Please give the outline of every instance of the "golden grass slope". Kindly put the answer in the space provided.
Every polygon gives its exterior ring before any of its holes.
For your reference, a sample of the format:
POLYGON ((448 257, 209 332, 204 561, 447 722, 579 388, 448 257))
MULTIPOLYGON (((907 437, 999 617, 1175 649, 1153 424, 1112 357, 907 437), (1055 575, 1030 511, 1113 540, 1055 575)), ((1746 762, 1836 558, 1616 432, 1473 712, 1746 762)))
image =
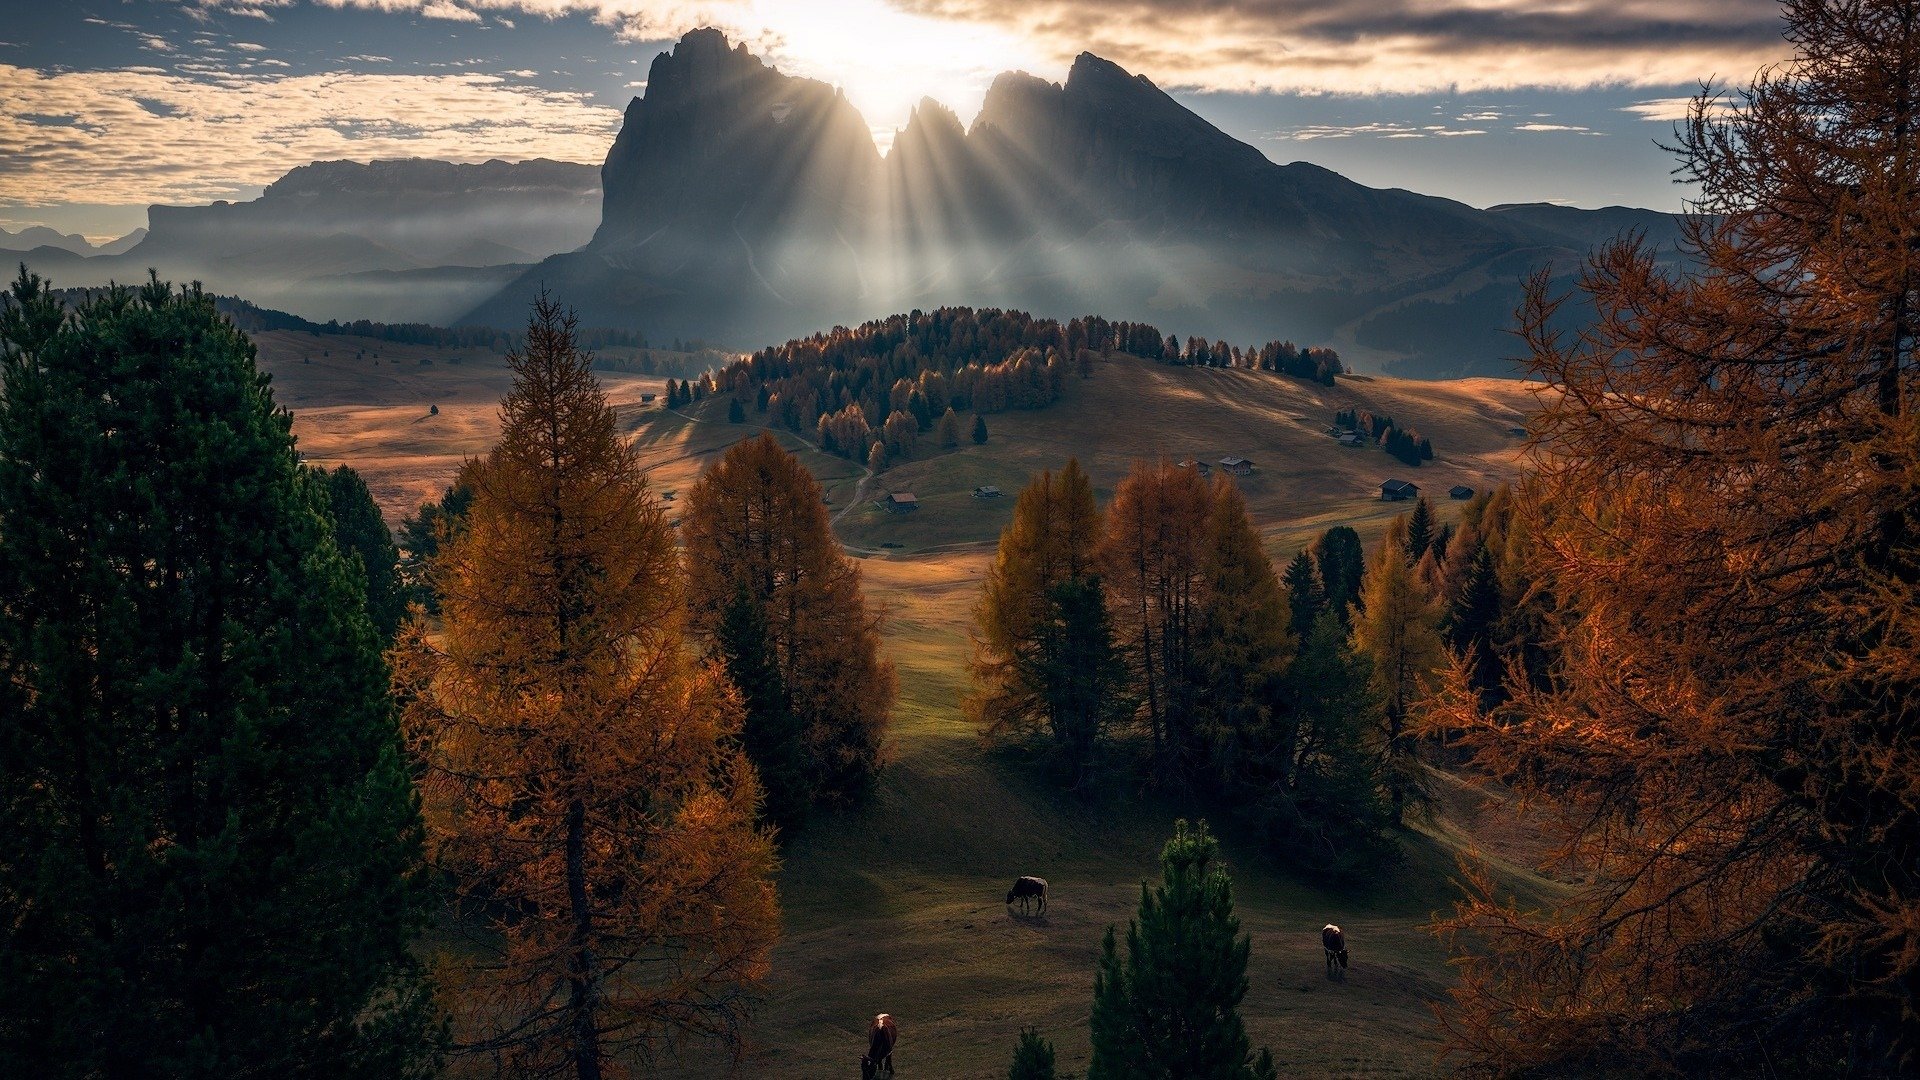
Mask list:
MULTIPOLYGON (((1439 498, 1456 482, 1480 488, 1513 476, 1529 388, 1497 380, 1439 383, 1354 378, 1330 389, 1264 373, 1172 368, 1125 358, 1108 361, 1048 410, 989 416, 990 442, 930 454, 868 479, 863 468, 781 433, 823 482, 843 540, 862 555, 867 594, 887 612, 886 645, 902 676, 889 764, 867 806, 812 823, 788 845, 780 879, 785 933, 746 1059, 737 1065, 688 1047, 664 1075, 815 1078, 855 1075, 867 1020, 882 1010, 899 1018, 901 1075, 925 1079, 1002 1075, 1021 1025, 1036 1025, 1059 1045, 1064 1072, 1084 1073, 1094 959, 1104 927, 1128 919, 1180 807, 1122 784, 1085 803, 1067 797, 1016 756, 987 750, 961 715, 968 621, 991 546, 1029 474, 1079 456, 1104 498, 1135 458, 1252 458, 1259 471, 1240 481, 1273 556, 1285 558, 1330 524, 1354 524, 1370 542, 1405 505, 1378 502, 1379 481, 1398 475, 1439 498), (1343 449, 1326 433, 1335 410, 1354 407, 1389 413, 1432 438, 1439 460, 1412 471, 1375 449, 1343 449), (1012 919, 1001 902, 1016 874, 1047 876, 1054 894, 1046 919, 1012 919), (889 516, 868 504, 887 490, 913 490, 923 509, 889 516), (999 501, 970 498, 982 483, 1007 492, 999 501)), ((1421 927, 1450 903, 1453 852, 1482 849, 1529 893, 1551 888, 1528 874, 1530 840, 1480 795, 1442 777, 1445 816, 1430 832, 1408 834, 1404 861, 1358 886, 1336 887, 1274 864, 1219 821, 1234 868, 1239 912, 1253 938, 1252 987, 1242 1011, 1254 1040, 1272 1047, 1284 1076, 1414 1076, 1435 1074, 1437 1039, 1429 1008, 1452 981, 1442 949, 1421 927), (1354 963, 1344 983, 1325 978, 1317 932, 1329 920, 1347 928, 1354 963)), ((463 456, 483 452, 497 433, 496 403, 508 380, 499 355, 276 333, 259 335, 261 355, 310 461, 349 463, 366 475, 390 521, 439 493, 463 456)), ((680 415, 638 401, 664 381, 605 372, 603 380, 663 494, 685 491, 705 463, 760 426, 727 424, 725 402, 706 402, 680 415)))

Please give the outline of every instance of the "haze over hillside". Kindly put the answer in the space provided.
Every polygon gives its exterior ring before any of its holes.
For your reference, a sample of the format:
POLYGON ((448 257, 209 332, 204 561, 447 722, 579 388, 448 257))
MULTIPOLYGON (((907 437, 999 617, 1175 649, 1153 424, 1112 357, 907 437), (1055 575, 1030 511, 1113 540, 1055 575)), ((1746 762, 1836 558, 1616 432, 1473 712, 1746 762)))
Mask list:
POLYGON ((1085 52, 1060 85, 1014 71, 995 79, 970 127, 941 103, 924 99, 883 158, 860 114, 834 86, 781 73, 710 28, 691 32, 657 58, 601 168, 545 160, 458 165, 428 160, 317 163, 291 171, 251 202, 151 207, 151 233, 119 255, 40 245, 25 260, 68 286, 140 279, 148 268, 313 318, 519 325, 531 294, 544 284, 580 310, 584 323, 746 348, 903 310, 954 304, 1009 307, 1058 318, 1088 312, 1152 322, 1173 333, 1256 340, 1284 337, 1338 347, 1352 367, 1420 377, 1510 373, 1508 327, 1522 277, 1545 263, 1569 269, 1590 246, 1635 229, 1671 251, 1678 226, 1673 215, 1618 207, 1593 212, 1539 203, 1481 209, 1404 190, 1368 188, 1305 161, 1282 166, 1203 120, 1145 79, 1085 52))
POLYGON ((142 279, 149 267, 174 280, 201 280, 211 289, 316 319, 446 322, 518 272, 520 267, 587 241, 598 218, 598 180, 591 166, 547 160, 458 164, 422 159, 368 162, 324 161, 293 169, 253 200, 197 206, 151 206, 148 231, 131 248, 111 257, 82 258, 82 253, 41 248, 24 261, 66 286, 142 279))
POLYGON ((1063 85, 1015 72, 997 77, 970 129, 940 103, 924 100, 882 159, 859 113, 830 85, 780 73, 713 30, 699 30, 653 61, 644 96, 634 99, 603 170, 605 209, 591 245, 536 266, 470 316, 473 321, 510 325, 542 283, 567 297, 587 323, 641 327, 649 333, 753 344, 907 309, 957 304, 1005 306, 1057 317, 1088 311, 1160 323, 1177 333, 1332 341, 1415 375, 1507 373, 1498 337, 1366 349, 1369 322, 1414 299, 1446 305, 1467 297, 1475 328, 1496 333, 1513 309, 1511 301, 1488 323, 1487 287, 1514 301, 1522 274, 1548 261, 1570 266, 1593 242, 1623 228, 1671 237, 1672 215, 1622 209, 1599 214, 1541 205, 1484 210, 1407 191, 1370 189, 1306 162, 1280 165, 1209 124, 1146 80, 1090 53, 1079 56, 1063 85))

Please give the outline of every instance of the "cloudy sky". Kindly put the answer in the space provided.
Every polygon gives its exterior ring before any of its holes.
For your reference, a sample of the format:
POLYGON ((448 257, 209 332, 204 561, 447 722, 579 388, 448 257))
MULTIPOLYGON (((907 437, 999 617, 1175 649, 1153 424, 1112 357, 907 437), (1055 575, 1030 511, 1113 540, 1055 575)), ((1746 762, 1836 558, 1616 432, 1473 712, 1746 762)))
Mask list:
POLYGON ((287 169, 316 159, 421 156, 463 161, 540 157, 600 162, 654 55, 692 26, 719 25, 785 70, 843 85, 884 146, 920 95, 933 95, 970 119, 994 73, 1015 68, 1058 80, 1083 49, 1147 75, 1203 116, 1279 161, 1312 160, 1372 186, 1409 188, 1482 206, 1523 200, 1678 209, 1684 197, 1657 142, 1703 79, 1741 81, 1784 54, 1772 0, 558 0, 0 0, 0 228, 40 223, 105 239, 144 224, 146 205, 249 198, 287 169))

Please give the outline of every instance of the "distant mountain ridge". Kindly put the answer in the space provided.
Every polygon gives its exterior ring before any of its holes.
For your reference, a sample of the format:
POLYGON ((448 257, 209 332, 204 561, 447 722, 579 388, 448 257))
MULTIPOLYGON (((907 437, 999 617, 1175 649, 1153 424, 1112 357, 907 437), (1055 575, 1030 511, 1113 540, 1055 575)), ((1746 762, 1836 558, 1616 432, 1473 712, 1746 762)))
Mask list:
POLYGON ((128 250, 93 258, 42 248, 25 261, 67 285, 91 285, 144 278, 149 267, 174 280, 199 279, 216 291, 237 294, 311 318, 365 318, 393 322, 448 322, 541 257, 586 243, 599 219, 599 179, 594 166, 540 159, 459 164, 427 159, 325 161, 297 167, 266 187, 259 199, 194 206, 150 206, 148 231, 128 250))
POLYGON ((1615 206, 1595 211, 1533 203, 1481 209, 1403 189, 1371 189, 1306 161, 1282 165, 1211 125, 1143 77, 1084 52, 1059 84, 1014 71, 996 77, 970 127, 941 103, 923 99, 882 157, 861 114, 830 84, 780 73, 716 30, 702 29, 657 56, 601 167, 561 162, 325 161, 293 169, 252 201, 150 209, 150 232, 116 255, 41 245, 18 257, 67 286, 142 279, 149 268, 310 318, 521 326, 531 294, 545 286, 579 309, 584 323, 749 348, 913 309, 999 307, 1059 319, 1089 312, 1156 325, 1175 335, 1332 345, 1354 368, 1423 377, 1513 373, 1509 327, 1523 277, 1544 265, 1567 274, 1593 246, 1630 231, 1671 253, 1681 238, 1678 216, 1615 206))
POLYGON ((95 245, 80 234, 63 234, 47 226, 33 225, 14 233, 0 227, 0 251, 13 252, 27 252, 42 248, 49 248, 84 257, 120 254, 136 245, 146 237, 147 229, 137 228, 126 235, 103 244, 95 245))
POLYGON ((1328 344, 1402 374, 1510 374, 1506 361, 1482 348, 1371 348, 1368 322, 1415 298, 1436 309, 1472 293, 1472 319, 1517 298, 1519 279, 1545 262, 1569 268, 1610 230, 1640 229, 1657 243, 1671 244, 1675 218, 1649 211, 1522 206, 1483 210, 1410 191, 1370 189, 1308 162, 1281 165, 1203 120, 1147 80, 1086 52, 1060 84, 1015 71, 995 78, 970 129, 938 102, 922 101, 883 159, 857 110, 827 83, 782 74, 715 30, 703 28, 657 56, 602 167, 603 213, 590 244, 549 257, 467 315, 467 321, 514 326, 539 286, 562 294, 588 323, 751 346, 895 312, 956 304, 1015 308, 1058 319, 1087 311, 1156 323, 1173 332, 1253 340, 1282 336, 1328 344), (1497 301, 1481 295, 1496 280, 1497 301))

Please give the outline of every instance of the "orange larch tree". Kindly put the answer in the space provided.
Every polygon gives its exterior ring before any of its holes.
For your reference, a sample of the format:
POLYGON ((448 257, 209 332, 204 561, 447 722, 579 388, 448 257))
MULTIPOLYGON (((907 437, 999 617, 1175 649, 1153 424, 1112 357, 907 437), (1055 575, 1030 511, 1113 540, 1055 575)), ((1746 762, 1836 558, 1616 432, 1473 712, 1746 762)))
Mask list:
POLYGON ((1117 488, 1109 508, 1099 559, 1117 637, 1133 671, 1156 754, 1181 784, 1191 779, 1200 751, 1192 728, 1193 700, 1194 631, 1201 613, 1210 493, 1194 469, 1182 469, 1164 461, 1157 463, 1137 462, 1117 488))
POLYGON ((692 662, 685 642, 680 560, 658 506, 574 337, 573 317, 543 295, 536 303, 524 350, 509 357, 516 379, 502 406, 503 438, 488 456, 465 465, 459 479, 474 495, 460 533, 447 535, 434 569, 444 621, 437 634, 416 618, 395 649, 396 675, 436 860, 458 884, 460 925, 478 929, 480 940, 445 966, 457 998, 460 1042, 515 1076, 629 1075, 669 1033, 735 1038, 750 991, 764 975, 778 925, 771 838, 754 824, 760 786, 736 742, 741 707, 722 673, 692 662))
POLYGON ((1115 649, 1096 557, 1104 524, 1088 476, 1074 459, 1057 474, 1043 470, 1018 495, 1012 519, 1002 533, 975 610, 970 667, 976 691, 964 703, 970 716, 989 737, 1017 737, 1044 727, 1080 787, 1090 780, 1107 727, 1126 710, 1125 673, 1115 649))
POLYGON ((1558 865, 1576 887, 1559 909, 1540 913, 1497 900, 1485 883, 1444 928, 1459 935, 1464 978, 1448 1017, 1455 1047, 1486 1071, 1511 1074, 1896 1075, 1920 1066, 1920 432, 1912 402, 1920 314, 1920 1, 1790 0, 1784 8, 1793 57, 1732 96, 1704 93, 1680 134, 1681 174, 1700 185, 1699 215, 1688 222, 1694 269, 1675 274, 1630 238, 1598 252, 1582 275, 1598 321, 1575 337, 1557 332, 1545 278, 1536 281, 1522 321, 1535 375, 1545 381, 1538 482, 1521 491, 1535 578, 1552 586, 1557 663, 1542 679, 1509 678, 1512 702, 1483 716, 1472 693, 1451 693, 1443 722, 1467 729, 1482 765, 1560 812, 1558 865))
POLYGON ((712 641, 731 607, 743 598, 763 618, 782 708, 804 741, 802 774, 810 780, 804 796, 812 804, 842 804, 864 791, 878 772, 898 684, 893 667, 880 653, 880 618, 864 601, 858 565, 840 551, 817 483, 802 462, 766 434, 739 442, 705 471, 686 495, 680 533, 687 552, 687 586, 692 627, 712 641))

